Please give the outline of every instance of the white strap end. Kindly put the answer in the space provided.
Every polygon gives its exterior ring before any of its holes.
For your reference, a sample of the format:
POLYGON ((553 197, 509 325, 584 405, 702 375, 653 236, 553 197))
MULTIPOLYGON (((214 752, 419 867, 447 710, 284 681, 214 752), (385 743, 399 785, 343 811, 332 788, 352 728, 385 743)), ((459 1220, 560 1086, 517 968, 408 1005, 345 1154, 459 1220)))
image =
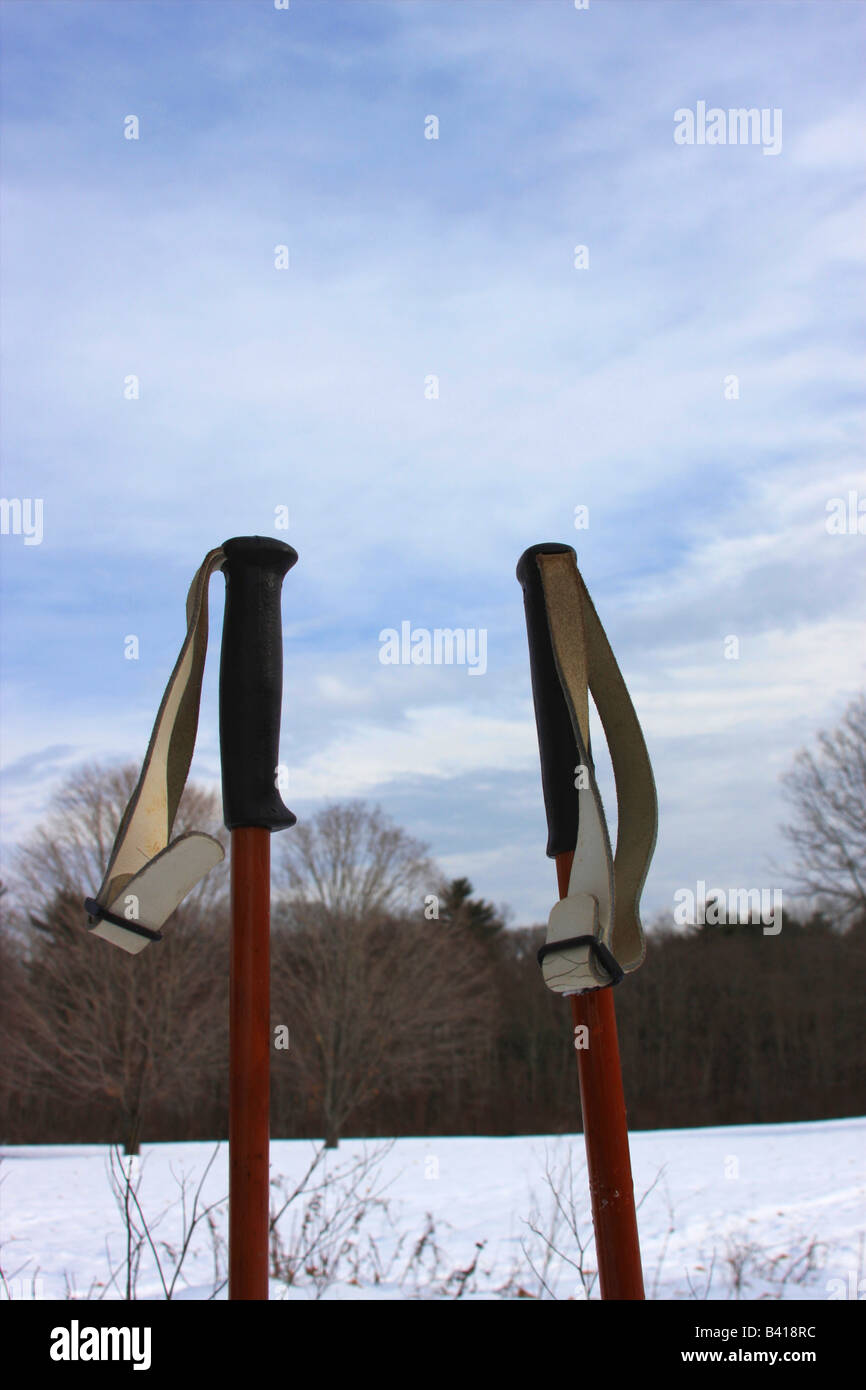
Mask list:
MULTIPOLYGON (((542 974, 547 987, 558 993, 579 993, 608 983, 608 977, 601 977, 589 944, 547 953, 542 962, 542 974)), ((599 904, 597 898, 587 893, 576 893, 560 900, 551 911, 547 928, 546 947, 580 936, 599 937, 599 904)))
POLYGON ((226 856, 223 847, 215 838, 200 832, 192 832, 181 836, 152 859, 127 882, 108 908, 112 915, 130 920, 130 928, 104 919, 91 929, 93 935, 99 936, 133 955, 140 953, 155 937, 134 931, 136 926, 143 927, 150 933, 157 933, 188 893, 226 856))

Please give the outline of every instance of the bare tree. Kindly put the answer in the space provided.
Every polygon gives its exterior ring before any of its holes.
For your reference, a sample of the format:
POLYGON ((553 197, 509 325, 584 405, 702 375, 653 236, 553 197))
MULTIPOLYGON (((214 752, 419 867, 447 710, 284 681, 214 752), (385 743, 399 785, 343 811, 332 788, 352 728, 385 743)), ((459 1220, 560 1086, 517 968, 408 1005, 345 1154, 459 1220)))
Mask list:
MULTIPOLYGON (((18 853, 20 894, 29 905, 21 959, 21 983, 14 1030, 8 1030, 1 1068, 9 1086, 26 1079, 30 1088, 49 1097, 106 1108, 129 1153, 138 1153, 143 1120, 152 1102, 183 1105, 222 1054, 226 1029, 225 1008, 228 932, 226 903, 220 901, 218 883, 193 894, 170 920, 163 940, 134 957, 87 933, 82 899, 99 885, 120 815, 135 781, 135 769, 101 769, 89 764, 63 786, 50 816, 18 853)), ((212 824, 219 803, 213 794, 192 788, 185 796, 176 826, 212 824)))
POLYGON ((18 1108, 20 1078, 16 1074, 14 1066, 4 1065, 3 1060, 9 1051, 6 1041, 18 1035, 21 1028, 21 1001, 26 977, 21 946, 21 922, 13 909, 6 884, 0 883, 0 1118, 0 1139, 5 1139, 5 1129, 18 1108))
POLYGON ((424 898, 442 878, 427 857, 426 848, 388 820, 381 810, 361 803, 333 804, 285 837, 282 862, 286 895, 276 915, 273 943, 273 1022, 287 1024, 292 1045, 286 1059, 286 1085, 319 1116, 327 1147, 335 1147, 347 1121, 375 1097, 395 1097, 465 1070, 486 1025, 478 1005, 490 963, 481 945, 455 924, 423 919, 424 898))
POLYGON ((819 733, 817 753, 803 749, 797 756, 792 770, 782 777, 785 798, 794 809, 794 821, 781 829, 797 853, 792 878, 796 890, 825 904, 843 925, 866 919, 866 694, 861 694, 850 703, 835 731, 819 733))
POLYGON ((179 909, 165 938, 134 958, 85 932, 79 899, 61 896, 43 920, 32 919, 34 934, 14 1038, 10 1038, 2 1064, 4 1072, 26 1078, 31 1089, 68 1102, 99 1106, 107 1111, 113 1136, 122 1138, 127 1153, 138 1153, 145 1116, 155 1103, 183 1111, 224 1056, 226 1043, 227 924, 224 917, 206 922, 190 909, 179 909))
MULTIPOLYGON (((13 887, 18 901, 29 911, 44 913, 59 893, 83 897, 93 895, 99 888, 123 813, 138 780, 139 770, 134 764, 107 765, 89 761, 71 774, 55 793, 48 814, 16 853, 13 887)), ((181 799, 173 829, 174 836, 189 830, 204 830, 227 845, 218 792, 188 783, 181 799)), ((186 900, 205 909, 219 901, 227 893, 227 871, 225 862, 212 870, 186 900)))
POLYGON ((289 900, 318 904, 330 913, 348 918, 380 913, 417 910, 435 875, 426 847, 390 821, 378 807, 371 808, 362 801, 328 805, 307 823, 300 823, 275 843, 275 882, 289 900))
POLYGON ((273 944, 273 1022, 288 1025, 291 1045, 285 1059, 293 1091, 309 1098, 320 1118, 326 1146, 335 1148, 348 1120, 374 1098, 395 1097, 466 1074, 491 1025, 484 985, 490 962, 482 944, 467 938, 466 933, 451 925, 373 915, 349 917, 321 911, 295 920, 276 932, 273 944))

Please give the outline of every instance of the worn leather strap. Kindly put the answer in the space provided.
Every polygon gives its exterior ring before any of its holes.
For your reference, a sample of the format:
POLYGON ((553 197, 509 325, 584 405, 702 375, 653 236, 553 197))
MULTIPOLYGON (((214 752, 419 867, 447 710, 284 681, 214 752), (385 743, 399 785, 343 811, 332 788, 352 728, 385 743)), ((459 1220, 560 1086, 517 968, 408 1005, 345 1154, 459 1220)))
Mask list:
MULTIPOLYGON (((592 934, 610 951, 624 972, 634 971, 645 958, 645 941, 639 914, 639 901, 657 838, 657 798, 649 757, 637 716, 605 633, 571 552, 537 554, 556 669, 569 713, 586 785, 578 785, 578 831, 568 893, 551 911, 546 944, 592 934), (589 750, 588 692, 592 695, 606 736, 615 779, 618 817, 616 854, 612 854, 604 811, 589 750)), ((611 984, 611 977, 588 945, 546 953, 541 967, 547 986, 559 993, 577 993, 611 984)))
POLYGON ((187 634, 160 704, 138 782, 123 815, 95 904, 119 919, 123 918, 146 929, 151 936, 89 912, 88 921, 91 931, 134 955, 143 950, 189 891, 224 857, 223 847, 215 837, 199 832, 189 832, 168 843, 194 751, 208 634, 208 580, 225 559, 222 547, 209 551, 192 582, 186 602, 187 634))

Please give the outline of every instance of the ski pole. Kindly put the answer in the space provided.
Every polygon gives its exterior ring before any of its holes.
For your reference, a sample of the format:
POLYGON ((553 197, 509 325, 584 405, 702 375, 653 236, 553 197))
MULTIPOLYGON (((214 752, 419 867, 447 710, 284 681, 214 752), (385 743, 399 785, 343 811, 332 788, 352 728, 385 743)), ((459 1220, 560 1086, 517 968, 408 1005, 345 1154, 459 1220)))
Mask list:
POLYGON ((655 844, 657 812, 654 783, 643 737, 626 687, 569 546, 547 543, 528 548, 518 563, 517 575, 524 592, 531 675, 548 831, 547 855, 555 859, 560 899, 550 915, 545 944, 538 953, 545 983, 556 993, 570 995, 601 1298, 639 1301, 644 1291, 612 987, 642 963, 646 949, 638 912, 639 897, 655 844), (616 856, 612 852, 590 750, 588 696, 591 692, 607 737, 617 789, 618 825, 616 856))
MULTIPOLYGON (((643 1300, 644 1289, 630 1158, 626 1112, 612 987, 607 987, 570 997, 575 1039, 580 1037, 579 1029, 584 1028, 587 1047, 576 1047, 581 1107, 601 1295, 604 1300, 643 1300)), ((568 852, 555 857, 561 899, 566 897, 574 852, 568 852)))
POLYGON ((298 557, 292 546, 268 537, 233 538, 208 553, 193 578, 186 602, 186 635, 160 704, 137 785, 124 812, 99 891, 85 902, 89 931, 134 956, 162 938, 162 928, 185 897, 225 856, 217 838, 195 830, 170 838, 194 751, 208 635, 208 584, 219 568, 226 577, 226 602, 220 668, 220 736, 224 820, 231 833, 229 1296, 233 1299, 267 1299, 269 1214, 269 985, 270 833, 295 824, 296 818, 284 805, 278 790, 278 753, 282 683, 281 584, 298 557))
POLYGON ((270 947, 270 833, 293 825, 297 819, 284 805, 278 789, 279 734, 282 693, 282 636, 280 598, 282 579, 299 557, 289 545, 269 538, 251 537, 225 541, 226 602, 220 663, 220 734, 224 820, 231 833, 230 1089, 229 1101, 229 1299, 234 1300, 268 1300, 269 1205, 270 947))

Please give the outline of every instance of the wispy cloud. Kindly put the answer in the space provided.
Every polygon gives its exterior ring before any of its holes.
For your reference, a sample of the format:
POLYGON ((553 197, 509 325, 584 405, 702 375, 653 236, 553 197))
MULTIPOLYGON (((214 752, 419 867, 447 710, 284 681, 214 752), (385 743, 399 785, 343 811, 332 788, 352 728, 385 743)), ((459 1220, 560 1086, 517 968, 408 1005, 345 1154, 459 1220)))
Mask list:
MULTIPOLYGON (((69 759, 140 754, 182 634, 184 590, 204 551, 231 534, 274 532, 275 508, 284 504, 300 562, 285 581, 286 667, 283 752, 299 807, 344 794, 378 798, 488 897, 540 918, 550 897, 516 557, 530 542, 571 540, 647 727, 663 809, 660 842, 646 897, 663 906, 677 882, 720 876, 749 883, 777 841, 778 772, 862 683, 862 537, 827 534, 826 501, 866 485, 862 461, 862 193, 858 187, 863 15, 849 4, 620 4, 411 2, 207 6, 119 5, 46 2, 5 8, 4 495, 45 499, 42 545, 1 536, 7 841, 35 818, 69 759), (377 633, 405 618, 417 624, 488 630, 488 673, 379 665, 377 633), (696 103, 781 108, 785 135, 776 159, 748 147, 675 146, 673 112, 696 103), (123 659, 128 633, 139 636, 139 661, 123 659), (128 114, 139 116, 140 140, 123 139, 128 114), (589 530, 573 529, 575 506, 589 507, 589 530), (274 269, 276 245, 289 246, 289 270, 274 269), (439 140, 423 138, 427 115, 439 117, 439 140), (726 661, 722 642, 739 637, 740 658, 726 661), (588 247, 588 269, 574 268, 575 246, 588 247), (128 376, 139 378, 138 400, 123 396, 128 376)), ((216 664, 211 658, 195 771, 216 776, 216 664)), ((213 647, 220 641, 221 580, 215 581, 213 647)))

